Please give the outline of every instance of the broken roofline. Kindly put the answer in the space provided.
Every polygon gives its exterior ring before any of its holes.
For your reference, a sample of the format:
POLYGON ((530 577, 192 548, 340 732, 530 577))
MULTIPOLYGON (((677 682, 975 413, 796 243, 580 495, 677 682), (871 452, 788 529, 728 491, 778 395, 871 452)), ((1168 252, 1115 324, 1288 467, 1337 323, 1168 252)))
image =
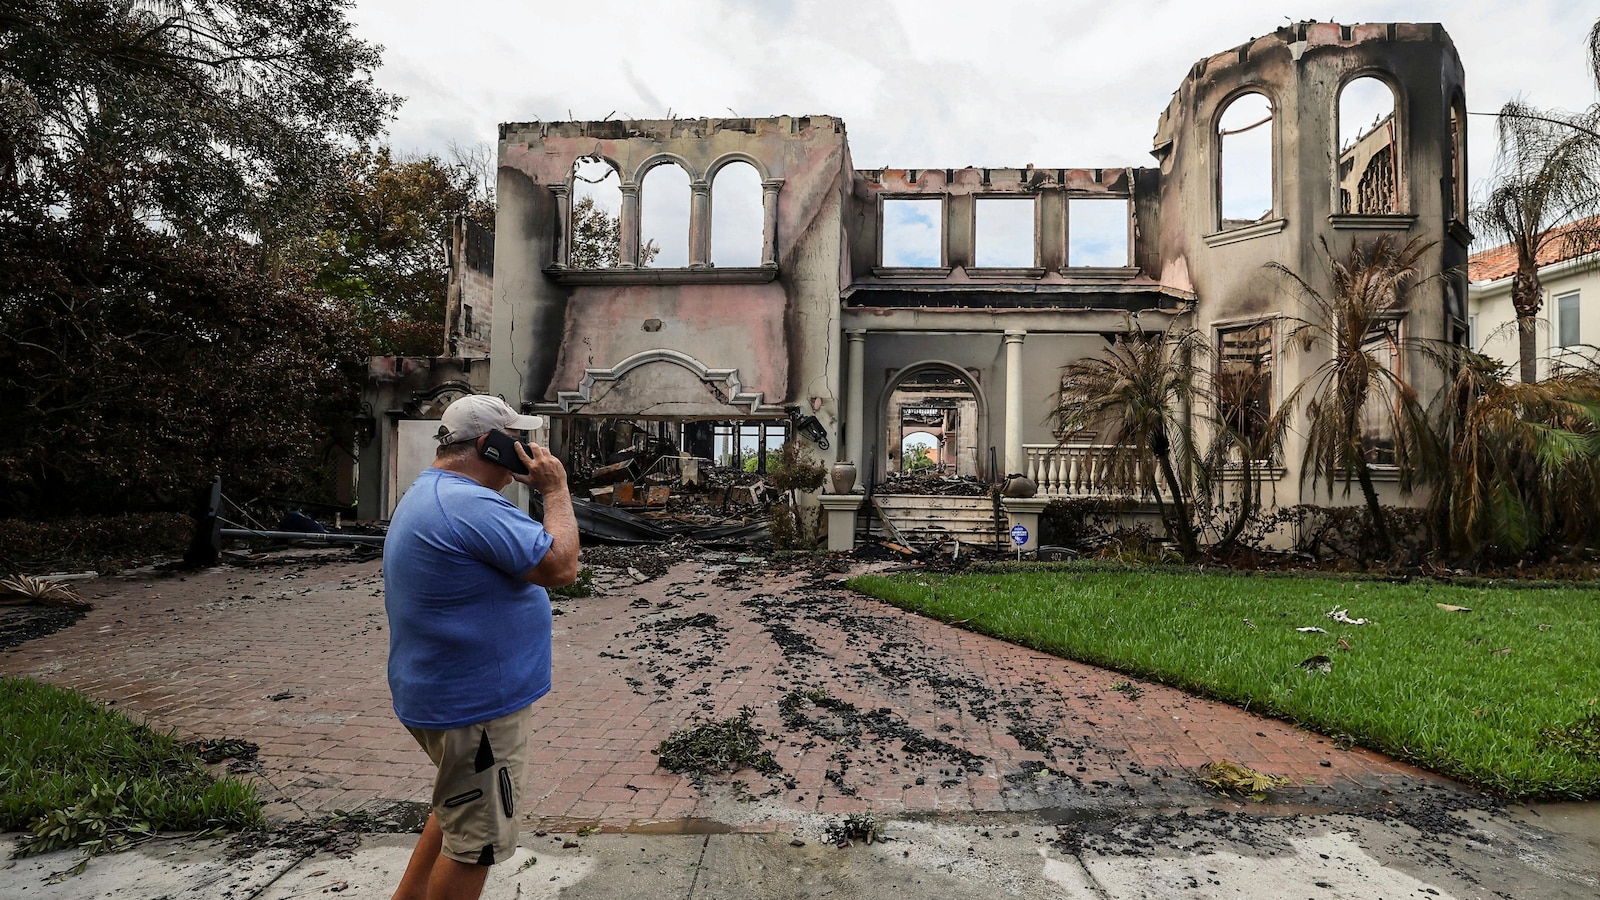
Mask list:
POLYGON ((499 138, 504 141, 514 135, 538 134, 540 138, 590 138, 601 140, 704 138, 719 132, 754 134, 769 132, 796 134, 809 130, 827 129, 843 135, 846 126, 841 118, 825 115, 780 115, 768 117, 637 119, 609 119, 595 120, 508 122, 499 124, 499 138))
POLYGON ((1151 168, 1125 167, 1038 167, 1028 164, 1022 167, 900 168, 855 169, 857 176, 886 190, 916 192, 961 187, 978 190, 1005 190, 1029 192, 1049 188, 1089 194, 1107 194, 1131 197, 1137 172, 1154 172, 1151 168))
MULTIPOLYGON (((842 119, 830 115, 780 116, 757 118, 717 118, 622 119, 510 122, 499 124, 499 136, 503 141, 514 136, 536 134, 542 139, 566 137, 612 141, 642 138, 661 141, 684 138, 702 138, 724 131, 752 134, 768 131, 793 134, 822 126, 843 134, 846 128, 842 119)), ((946 183, 956 183, 959 173, 980 172, 979 184, 1018 182, 1028 187, 1061 186, 1092 191, 1130 191, 1133 167, 1038 167, 1027 163, 1019 167, 884 167, 854 170, 856 175, 870 182, 916 184, 923 173, 943 173, 946 183)))

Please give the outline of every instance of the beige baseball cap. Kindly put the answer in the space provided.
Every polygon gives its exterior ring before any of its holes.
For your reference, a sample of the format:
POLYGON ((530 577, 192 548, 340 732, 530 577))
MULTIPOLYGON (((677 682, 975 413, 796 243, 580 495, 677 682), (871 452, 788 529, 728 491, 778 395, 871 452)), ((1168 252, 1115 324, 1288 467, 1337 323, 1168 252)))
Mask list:
POLYGON ((536 430, 544 425, 544 417, 533 415, 519 415, 504 399, 491 395, 467 395, 454 400, 443 413, 437 437, 441 444, 456 443, 474 439, 495 430, 536 430))

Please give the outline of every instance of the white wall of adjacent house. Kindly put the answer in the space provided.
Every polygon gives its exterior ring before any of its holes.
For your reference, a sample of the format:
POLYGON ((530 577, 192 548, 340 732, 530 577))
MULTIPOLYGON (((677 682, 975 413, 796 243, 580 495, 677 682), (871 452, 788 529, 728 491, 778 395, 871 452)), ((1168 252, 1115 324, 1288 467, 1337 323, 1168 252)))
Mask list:
MULTIPOLYGON (((1587 364, 1596 361, 1596 353, 1600 351, 1600 253, 1547 266, 1540 273, 1544 297, 1536 327, 1539 378, 1549 377, 1554 366, 1587 364)), ((1506 364, 1514 379, 1518 371, 1519 342, 1515 313, 1511 300, 1511 276, 1491 281, 1470 283, 1468 292, 1469 338, 1473 348, 1506 364)))

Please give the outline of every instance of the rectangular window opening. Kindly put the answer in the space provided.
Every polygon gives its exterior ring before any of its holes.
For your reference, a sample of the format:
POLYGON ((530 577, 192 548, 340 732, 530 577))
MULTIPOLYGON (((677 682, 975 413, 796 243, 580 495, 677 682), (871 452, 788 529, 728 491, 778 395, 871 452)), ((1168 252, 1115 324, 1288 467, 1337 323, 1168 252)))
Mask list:
MULTIPOLYGON (((1394 425, 1398 412, 1396 406, 1400 399, 1390 391, 1374 389, 1369 394, 1361 415, 1363 439, 1367 461, 1375 465, 1394 465, 1396 461, 1394 425)), ((1376 326, 1363 343, 1363 350, 1396 376, 1400 375, 1400 322, 1395 320, 1376 326)))
POLYGON ((1129 231, 1129 202, 1125 199, 1068 199, 1068 266, 1073 267, 1090 267, 1120 268, 1130 265, 1129 231))
POLYGON ((1032 197, 1001 198, 990 197, 975 199, 975 266, 982 268, 1030 268, 1036 265, 1036 248, 1035 203, 1032 197))
POLYGON ((1580 332, 1580 293, 1575 291, 1557 296, 1558 328, 1558 341, 1560 347, 1575 347, 1581 343, 1580 332))
POLYGON ((1273 322, 1263 322, 1254 325, 1220 331, 1216 384, 1217 400, 1222 423, 1238 437, 1244 447, 1236 448, 1234 459, 1240 462, 1246 449, 1260 462, 1267 449, 1268 423, 1272 414, 1273 382, 1275 363, 1273 348, 1273 322))
POLYGON ((943 230, 944 208, 942 197, 883 199, 881 209, 881 266, 893 268, 937 268, 943 265, 943 230))

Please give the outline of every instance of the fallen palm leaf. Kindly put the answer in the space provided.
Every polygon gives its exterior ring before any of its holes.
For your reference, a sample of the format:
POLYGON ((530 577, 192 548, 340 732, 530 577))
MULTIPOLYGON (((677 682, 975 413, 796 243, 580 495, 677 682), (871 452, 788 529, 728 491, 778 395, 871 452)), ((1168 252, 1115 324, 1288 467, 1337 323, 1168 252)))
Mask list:
POLYGON ((1227 760, 1222 760, 1206 764, 1201 770, 1199 780, 1202 785, 1225 795, 1247 797, 1258 802, 1266 801, 1268 790, 1290 784, 1286 777, 1270 775, 1227 760))
POLYGON ((0 581, 0 595, 0 605, 20 605, 30 603, 55 606, 87 612, 94 607, 72 590, 60 584, 32 576, 19 575, 0 581))

